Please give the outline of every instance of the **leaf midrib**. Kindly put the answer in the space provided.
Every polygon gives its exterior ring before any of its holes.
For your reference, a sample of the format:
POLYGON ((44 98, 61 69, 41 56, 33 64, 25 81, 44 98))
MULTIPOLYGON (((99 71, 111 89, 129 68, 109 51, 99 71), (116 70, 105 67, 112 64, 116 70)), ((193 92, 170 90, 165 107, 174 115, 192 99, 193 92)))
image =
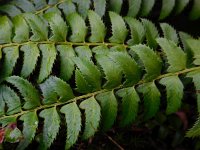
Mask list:
POLYGON ((10 43, 4 44, 0 44, 0 48, 10 47, 15 46, 21 46, 29 44, 38 44, 36 45, 43 44, 47 44, 62 45, 78 46, 111 46, 109 47, 116 46, 124 46, 124 48, 126 48, 131 47, 125 44, 111 43, 105 42, 99 43, 101 42, 97 43, 83 42, 71 42, 67 41, 63 42, 45 41, 40 41, 36 42, 32 41, 27 41, 29 42, 15 43, 10 43))

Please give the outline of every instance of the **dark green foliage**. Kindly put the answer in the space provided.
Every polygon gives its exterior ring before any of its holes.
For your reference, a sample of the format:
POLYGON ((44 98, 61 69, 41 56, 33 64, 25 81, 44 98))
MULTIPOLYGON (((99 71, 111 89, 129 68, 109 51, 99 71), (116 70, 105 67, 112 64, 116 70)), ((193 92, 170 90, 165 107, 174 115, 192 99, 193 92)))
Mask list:
MULTIPOLYGON (((200 40, 191 37, 183 33, 178 34, 174 28, 166 23, 161 23, 159 29, 152 21, 145 19, 138 20, 131 17, 142 16, 147 16, 154 6, 156 2, 155 0, 128 0, 128 16, 123 17, 118 14, 121 12, 123 0, 109 1, 107 11, 106 9, 106 0, 81 1, 83 0, 61 1, 50 0, 47 2, 43 0, 25 1, 22 5, 18 0, 14 0, 7 4, 0 6, 0 11, 8 14, 9 16, 1 16, 0 21, 0 49, 1 53, 0 76, 0 122, 3 127, 8 126, 12 123, 18 123, 20 119, 23 123, 22 134, 24 138, 19 143, 16 149, 24 149, 32 142, 39 132, 41 132, 40 139, 41 140, 39 148, 48 149, 57 137, 61 126, 66 125, 66 143, 65 148, 68 149, 74 145, 80 136, 84 140, 93 136, 98 130, 107 131, 115 124, 122 126, 126 126, 131 124, 137 120, 138 115, 144 117, 142 121, 146 121, 158 115, 158 113, 162 104, 161 100, 166 100, 166 115, 173 114, 180 110, 184 93, 185 79, 192 78, 188 82, 193 83, 198 92, 199 84, 199 75, 200 71, 199 60, 199 50, 200 40), (38 123, 42 123, 42 130, 38 131, 38 123), (163 88, 165 90, 166 95, 163 94, 163 88), (137 10, 133 7, 137 4, 137 10), (184 50, 181 48, 183 43, 184 50), (15 16, 14 12, 19 15, 15 16), (94 11, 90 9, 94 7, 94 11), (139 108, 143 108, 142 112, 139 108)), ((162 7, 159 19, 165 19, 176 7, 176 14, 181 13, 188 3, 188 1, 178 1, 172 0, 167 3, 163 0, 162 7)), ((195 137, 200 135, 199 130, 199 118, 195 125, 187 134, 188 137, 195 137)), ((200 97, 197 91, 197 111, 200 112, 200 97)), ((193 15, 193 11, 198 12, 198 8, 194 7, 190 15, 195 19, 199 18, 193 15)))

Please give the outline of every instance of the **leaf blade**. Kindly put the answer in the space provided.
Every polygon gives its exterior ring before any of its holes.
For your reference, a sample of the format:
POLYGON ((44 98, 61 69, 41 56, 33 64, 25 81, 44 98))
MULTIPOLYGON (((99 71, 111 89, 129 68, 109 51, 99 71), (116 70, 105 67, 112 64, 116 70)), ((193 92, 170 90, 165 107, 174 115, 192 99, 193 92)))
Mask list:
POLYGON ((67 125, 67 135, 66 144, 65 148, 68 149, 72 146, 74 145, 78 138, 79 133, 81 130, 81 113, 76 103, 70 103, 70 104, 63 106, 60 111, 65 114, 66 121, 67 125))
POLYGON ((92 97, 87 99, 82 102, 81 103, 79 106, 80 108, 85 110, 85 115, 86 119, 85 123, 85 127, 82 137, 83 139, 87 139, 95 134, 95 133, 98 128, 100 119, 100 107, 98 103, 97 102, 94 97, 92 97))
POLYGON ((106 131, 110 129, 114 123, 116 119, 117 114, 118 104, 115 96, 114 95, 113 91, 109 91, 109 92, 102 93, 97 95, 96 98, 99 103, 100 103, 102 114, 101 126, 103 131, 106 131))
POLYGON ((165 86, 166 86, 167 94, 167 103, 166 114, 171 114, 177 112, 178 110, 181 106, 181 101, 183 97, 183 88, 184 88, 182 83, 178 77, 176 76, 172 76, 164 78, 163 78, 158 82, 161 84, 165 86))
POLYGON ((7 82, 13 85, 19 90, 23 97, 25 101, 25 103, 23 107, 25 109, 30 109, 34 108, 38 106, 40 106, 40 97, 39 93, 30 82, 20 77, 16 76, 11 76, 6 79, 7 82))
POLYGON ((43 133, 43 137, 40 147, 43 149, 47 149, 49 148, 56 137, 58 133, 60 125, 60 118, 57 112, 56 107, 54 107, 52 108, 46 109, 41 111, 39 115, 42 118, 44 118, 44 124, 43 133))

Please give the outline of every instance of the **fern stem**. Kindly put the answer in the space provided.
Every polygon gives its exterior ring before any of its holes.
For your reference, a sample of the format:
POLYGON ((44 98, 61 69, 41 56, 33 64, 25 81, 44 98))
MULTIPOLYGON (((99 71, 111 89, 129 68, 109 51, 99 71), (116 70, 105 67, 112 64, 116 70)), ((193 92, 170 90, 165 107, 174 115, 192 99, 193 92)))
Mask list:
POLYGON ((110 46, 125 46, 123 47, 128 48, 129 46, 125 44, 109 43, 104 42, 102 43, 91 43, 87 42, 81 43, 67 42, 69 41, 61 42, 45 41, 36 42, 30 41, 26 42, 20 43, 14 43, 4 44, 0 45, 0 48, 2 48, 14 46, 20 46, 28 44, 50 44, 61 45, 65 45, 80 46, 103 46, 101 45, 110 46))
POLYGON ((66 2, 68 0, 62 0, 57 3, 53 5, 48 5, 45 7, 35 12, 35 14, 39 14, 42 13, 50 8, 55 7, 56 7, 60 4, 66 2))
MULTIPOLYGON (((86 99, 90 97, 95 96, 101 93, 108 92, 106 91, 118 90, 122 88, 125 88, 123 87, 125 86, 121 85, 117 87, 109 90, 108 89, 104 89, 91 93, 90 93, 76 97, 66 102, 58 102, 53 104, 47 105, 41 105, 41 106, 31 110, 20 111, 22 112, 13 115, 7 116, 3 115, 5 116, 0 117, 0 119, 3 119, 13 117, 17 117, 27 113, 31 111, 36 111, 36 112, 40 110, 42 110, 48 108, 60 106, 74 102, 76 102, 80 100, 86 99)), ((196 67, 183 70, 178 72, 172 73, 167 73, 159 76, 155 79, 154 80, 154 81, 159 80, 166 77, 173 76, 178 75, 176 76, 183 74, 197 70, 199 70, 200 68, 200 66, 196 67)), ((135 83, 132 87, 145 83, 150 82, 148 81, 143 80, 139 81, 136 85, 135 83)))

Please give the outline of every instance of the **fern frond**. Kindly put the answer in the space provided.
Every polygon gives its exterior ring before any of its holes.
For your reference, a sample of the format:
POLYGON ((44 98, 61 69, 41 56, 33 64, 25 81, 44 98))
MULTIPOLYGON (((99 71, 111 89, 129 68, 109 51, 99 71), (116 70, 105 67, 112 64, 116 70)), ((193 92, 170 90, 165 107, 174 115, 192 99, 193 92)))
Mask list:
MULTIPOLYGON (((23 97, 25 101, 25 103, 23 107, 25 109, 29 109, 34 108, 38 106, 40 106, 40 99, 39 92, 35 89, 31 83, 24 79, 20 77, 16 76, 11 76, 6 79, 7 82, 13 85, 19 90, 23 97)), ((18 105, 17 107, 19 107, 18 105)))
POLYGON ((82 109, 84 109, 85 113, 85 119, 86 117, 85 124, 85 128, 83 132, 82 138, 85 139, 87 139, 95 134, 95 132, 96 132, 99 125, 100 119, 100 107, 98 103, 97 102, 94 97, 91 97, 91 98, 84 100, 86 101, 81 102, 80 107, 82 109))
POLYGON ((36 131, 38 127, 38 122, 39 124, 38 118, 36 112, 30 112, 28 113, 27 113, 21 116, 20 119, 22 122, 23 120, 23 130, 22 132, 24 137, 22 141, 20 141, 19 145, 17 147, 18 150, 22 150, 26 148, 31 142, 34 138, 36 133, 36 131))
POLYGON ((71 13, 73 14, 68 15, 67 19, 71 28, 72 32, 72 35, 70 37, 70 41, 75 42, 84 42, 85 40, 85 39, 87 32, 87 28, 84 21, 82 17, 76 13, 71 13))
POLYGON ((89 39, 90 42, 103 42, 106 34, 106 29, 104 24, 99 15, 98 15, 94 12, 90 10, 88 13, 88 18, 90 23, 91 29, 91 37, 89 39))
POLYGON ((0 81, 1 83, 4 79, 5 81, 5 78, 10 76, 12 73, 17 62, 17 60, 19 56, 19 51, 18 46, 14 46, 12 47, 8 47, 3 49, 3 53, 5 53, 4 62, 3 62, 1 70, 4 70, 0 72, 0 81))
POLYGON ((0 44, 7 43, 11 42, 11 37, 12 33, 11 29, 12 31, 12 25, 9 19, 7 18, 9 17, 3 16, 1 17, 0 15, 0 34, 5 36, 1 36, 0 39, 0 44))
POLYGON ((166 70, 169 72, 174 72, 185 69, 186 67, 186 61, 187 63, 186 55, 181 48, 176 45, 173 41, 170 41, 166 39, 162 38, 158 38, 157 40, 158 44, 159 44, 166 55, 169 65, 169 68, 166 70))
POLYGON ((183 95, 183 88, 184 88, 182 83, 178 77, 176 76, 171 76, 169 77, 163 78, 160 80, 160 84, 164 85, 165 87, 166 85, 167 97, 167 104, 166 113, 169 114, 177 112, 178 110, 181 106, 181 102, 183 95))
POLYGON ((74 68, 75 70, 73 59, 74 56, 75 58, 75 53, 72 47, 73 46, 65 45, 59 45, 56 47, 59 53, 60 61, 60 73, 59 77, 66 81, 68 81, 71 77, 73 74, 74 68))
POLYGON ((29 27, 24 18, 20 15, 17 16, 13 18, 14 32, 13 42, 19 42, 17 43, 28 41, 29 39, 29 27))
POLYGON ((160 97, 161 95, 159 91, 154 82, 148 82, 150 83, 145 83, 141 85, 137 88, 138 92, 142 93, 143 94, 144 108, 145 106, 144 111, 145 111, 144 114, 145 119, 148 119, 153 117, 158 112, 160 103, 160 97))
MULTIPOLYGON (((103 17, 108 11, 112 11, 116 13, 121 14, 121 12, 127 12, 124 16, 137 17, 144 17, 153 16, 154 8, 161 1, 151 0, 127 0, 128 7, 127 5, 128 10, 124 10, 123 6, 123 0, 108 0, 110 1, 102 0, 87 0, 83 1, 79 0, 49 0, 48 4, 45 0, 32 0, 34 1, 26 0, 12 0, 4 5, 0 6, 0 14, 2 13, 6 14, 11 17, 15 17, 16 16, 24 13, 28 13, 43 14, 47 12, 54 12, 59 14, 63 12, 66 17, 70 14, 75 12, 79 13, 85 20, 87 18, 89 9, 93 9, 100 17, 103 17)), ((192 4, 192 8, 191 6, 188 13, 189 19, 196 20, 200 18, 200 12, 198 6, 200 5, 198 0, 162 0, 161 9, 159 13, 159 19, 164 19, 173 13, 174 11, 173 15, 177 15, 182 14, 186 7, 190 6, 190 2, 192 4)))
MULTIPOLYGON (((87 139, 95 134, 97 130, 101 129, 105 131, 110 129, 117 119, 119 114, 120 126, 128 125, 137 120, 140 102, 144 107, 144 112, 140 113, 146 119, 150 119, 156 115, 160 107, 160 100, 163 96, 161 91, 165 85, 167 102, 166 111, 167 114, 175 113, 181 106, 181 102, 184 86, 181 79, 178 75, 185 75, 192 79, 197 90, 199 86, 199 81, 198 46, 200 41, 183 37, 184 44, 192 51, 191 56, 195 58, 194 62, 189 60, 188 53, 181 49, 177 33, 170 25, 166 24, 161 25, 164 35, 164 39, 154 23, 146 19, 137 20, 129 17, 124 18, 115 12, 121 11, 121 6, 120 1, 114 10, 105 15, 101 11, 99 16, 95 11, 88 10, 92 2, 88 0, 86 4, 82 6, 82 1, 75 0, 71 2, 47 1, 32 1, 37 12, 23 14, 11 20, 7 16, 0 20, 0 48, 3 52, 0 67, 0 122, 2 126, 6 126, 13 122, 18 123, 19 120, 23 121, 23 134, 25 139, 20 141, 18 149, 25 149, 35 137, 37 133, 38 122, 43 124, 42 132, 42 141, 40 148, 48 149, 52 144, 56 138, 64 116, 67 129, 66 150, 74 145, 81 132, 83 139, 87 139), (74 3, 78 4, 79 12, 85 12, 81 15, 77 13, 74 3), (38 10, 45 7, 44 15, 38 14, 38 10), (81 127, 84 123, 84 128, 82 133, 81 127), (47 4, 52 9, 46 9, 47 4), (159 51, 158 44, 161 48, 162 52, 159 51), (74 8, 67 10, 71 5, 74 8), (104 17, 109 20, 105 23, 104 17), (126 22, 131 32, 127 29, 126 22), (111 23, 111 28, 106 25, 111 23), (64 12, 66 18, 62 17, 64 12), (22 27, 18 26, 22 22, 22 27), (173 91, 171 85, 173 82, 173 91), (83 14, 87 11, 87 15, 83 14)), ((135 15, 145 15, 150 12, 154 5, 155 1, 149 1, 145 5, 143 0, 140 8, 145 12, 135 12, 135 15)), ((199 94, 197 93, 198 112, 200 107, 199 98, 199 94)), ((133 0, 128 2, 132 4, 133 0)), ((171 13, 168 9, 167 13, 171 13)))
POLYGON ((177 44, 179 43, 179 39, 175 29, 173 27, 166 23, 161 23, 160 26, 163 32, 165 38, 172 41, 177 44))
POLYGON ((109 40, 110 42, 117 43, 124 43, 125 40, 127 36, 128 32, 128 29, 127 31, 125 23, 124 21, 121 16, 120 16, 117 14, 113 12, 109 12, 110 20, 111 18, 112 30, 112 36, 109 40))
POLYGON ((70 103, 70 104, 63 106, 60 111, 65 114, 66 121, 67 125, 67 135, 66 144, 65 148, 68 149, 77 141, 79 133, 81 130, 81 113, 76 103, 70 103))
POLYGON ((42 59, 41 64, 39 75, 37 82, 40 83, 46 79, 50 74, 52 71, 53 65, 56 58, 56 54, 57 52, 55 48, 55 45, 51 44, 41 44, 39 47, 41 51, 42 55, 42 59))
POLYGON ((24 54, 24 59, 23 64, 20 75, 25 78, 27 78, 34 70, 36 66, 38 59, 39 55, 40 57, 40 52, 36 44, 30 44, 32 43, 25 45, 23 45, 20 49, 24 54))
POLYGON ((162 62, 158 55, 156 55, 153 51, 153 50, 146 46, 142 45, 138 45, 136 46, 132 46, 131 48, 131 52, 136 53, 141 60, 144 66, 146 73, 143 78, 144 80, 148 81, 153 79, 160 75, 162 67, 162 62))
POLYGON ((56 107, 51 107, 53 108, 46 109, 40 112, 39 116, 43 118, 44 118, 44 125, 43 129, 42 142, 40 144, 40 148, 43 149, 48 149, 51 145, 55 139, 58 133, 60 125, 60 118, 56 109, 56 107))
POLYGON ((169 15, 172 11, 175 6, 175 0, 162 0, 162 5, 161 12, 159 18, 161 20, 167 17, 168 15, 169 17, 169 15))
POLYGON ((117 92, 116 94, 121 97, 122 97, 122 119, 120 120, 120 124, 121 126, 125 126, 130 124, 136 119, 138 112, 139 103, 140 99, 134 87, 129 87, 131 88, 125 88, 118 91, 117 92))
POLYGON ((107 92, 99 94, 96 97, 97 101, 100 103, 102 114, 102 119, 101 124, 102 124, 101 126, 103 131, 105 131, 111 128, 114 123, 115 119, 116 121, 117 113, 118 108, 117 110, 117 108, 118 104, 115 96, 113 92, 114 91, 109 91, 111 92, 107 92))
POLYGON ((105 75, 105 78, 107 81, 104 86, 104 88, 108 88, 109 89, 120 85, 121 83, 122 76, 122 72, 113 60, 107 56, 105 55, 99 54, 95 56, 96 59, 98 63, 102 68, 105 75))
POLYGON ((53 12, 49 12, 51 13, 46 13, 44 16, 44 17, 48 22, 52 31, 52 37, 50 37, 50 40, 58 42, 59 41, 65 41, 67 36, 68 29, 66 24, 60 15, 53 12))
POLYGON ((21 104, 19 96, 10 88, 8 86, 2 85, 0 88, 0 94, 1 100, 0 109, 1 107, 0 113, 1 115, 5 113, 4 110, 5 112, 5 103, 6 103, 8 108, 6 113, 7 115, 11 115, 17 113, 21 111, 21 104))

